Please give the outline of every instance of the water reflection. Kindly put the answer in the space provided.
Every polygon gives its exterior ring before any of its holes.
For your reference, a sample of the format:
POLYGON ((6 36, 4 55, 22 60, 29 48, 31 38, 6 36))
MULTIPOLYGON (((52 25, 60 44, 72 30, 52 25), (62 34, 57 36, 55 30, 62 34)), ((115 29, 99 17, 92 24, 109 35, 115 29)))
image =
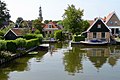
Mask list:
POLYGON ((89 48, 85 51, 87 51, 87 56, 89 59, 97 69, 101 68, 104 63, 106 63, 108 56, 109 58, 110 52, 109 48, 89 48))
POLYGON ((80 54, 80 49, 78 48, 73 48, 71 51, 64 53, 64 58, 63 59, 65 68, 66 69, 64 70, 69 72, 69 74, 74 75, 74 73, 78 72, 76 73, 82 72, 83 67, 82 62, 82 58, 83 54, 80 54))
POLYGON ((99 47, 81 46, 81 44, 78 48, 78 45, 71 48, 69 48, 70 46, 66 43, 58 43, 56 44, 50 44, 49 50, 46 55, 45 53, 47 52, 39 52, 38 55, 33 55, 21 58, 16 60, 12 62, 8 65, 1 67, 0 70, 1 74, 0 75, 0 80, 16 80, 14 79, 29 80, 68 80, 118 80, 120 79, 119 75, 120 71, 119 72, 120 62, 120 46, 113 46, 99 47), (21 76, 25 76, 23 77, 21 79, 21 76), (99 69, 99 73, 98 71, 99 69), (67 75, 66 73, 67 71, 67 75), (47 78, 46 76, 47 74, 47 78))
POLYGON ((0 80, 8 80, 9 76, 8 74, 11 72, 17 71, 18 72, 29 71, 30 69, 30 65, 32 64, 28 61, 32 58, 33 58, 38 62, 40 62, 43 56, 46 52, 39 52, 38 55, 32 56, 32 55, 24 57, 19 58, 13 61, 8 64, 3 64, 5 65, 0 66, 0 80))
POLYGON ((65 68, 65 72, 66 71, 70 74, 74 75, 75 73, 84 72, 83 69, 84 69, 82 61, 83 62, 87 57, 87 60, 91 62, 92 64, 96 69, 97 72, 104 64, 108 64, 113 67, 116 65, 117 65, 117 60, 120 59, 120 50, 119 46, 110 46, 104 47, 100 46, 102 47, 98 47, 92 46, 94 47, 83 46, 85 47, 81 46, 82 47, 78 46, 80 47, 73 47, 71 48, 73 49, 68 52, 64 53, 64 57, 63 59, 65 68))
POLYGON ((61 42, 57 43, 52 43, 49 45, 49 49, 48 52, 50 52, 51 56, 52 56, 55 51, 56 53, 59 49, 63 49, 68 47, 68 42, 61 42))

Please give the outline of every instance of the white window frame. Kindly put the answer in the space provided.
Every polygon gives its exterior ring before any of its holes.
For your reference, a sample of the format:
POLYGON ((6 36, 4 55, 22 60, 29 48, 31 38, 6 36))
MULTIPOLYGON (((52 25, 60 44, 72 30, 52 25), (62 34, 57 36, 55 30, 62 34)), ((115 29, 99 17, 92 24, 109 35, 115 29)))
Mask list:
POLYGON ((97 28, 101 28, 101 24, 98 24, 97 28))

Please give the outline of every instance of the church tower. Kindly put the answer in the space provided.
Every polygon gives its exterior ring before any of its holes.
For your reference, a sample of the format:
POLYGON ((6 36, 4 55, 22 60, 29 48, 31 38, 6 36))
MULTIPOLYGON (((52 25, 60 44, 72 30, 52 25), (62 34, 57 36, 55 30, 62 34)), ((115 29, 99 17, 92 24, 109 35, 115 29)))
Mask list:
POLYGON ((41 5, 39 8, 39 18, 42 22, 43 21, 42 12, 41 5))

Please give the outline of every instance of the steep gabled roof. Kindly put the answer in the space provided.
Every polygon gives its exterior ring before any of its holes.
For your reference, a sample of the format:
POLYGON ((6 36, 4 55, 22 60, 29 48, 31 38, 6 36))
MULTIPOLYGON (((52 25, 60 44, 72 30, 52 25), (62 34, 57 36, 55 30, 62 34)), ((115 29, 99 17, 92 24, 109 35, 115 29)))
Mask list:
POLYGON ((117 16, 115 11, 111 13, 106 17, 106 22, 104 23, 108 23, 108 21, 114 16, 112 15, 116 15, 119 20, 118 16, 117 16))
POLYGON ((94 21, 92 25, 88 28, 86 32, 90 31, 90 30, 97 22, 99 20, 106 26, 109 31, 111 31, 108 27, 104 22, 102 19, 103 18, 97 18, 96 21, 94 21))
POLYGON ((96 21, 92 20, 88 20, 88 22, 90 25, 90 26, 96 21))
POLYGON ((9 31, 13 32, 16 36, 22 36, 28 33, 29 29, 28 31, 26 28, 13 28, 9 30, 4 36, 7 34, 8 34, 9 31))
POLYGON ((56 24, 57 26, 57 24, 53 22, 50 22, 43 27, 45 28, 49 28, 48 25, 51 24, 52 26, 52 28, 57 28, 56 24))

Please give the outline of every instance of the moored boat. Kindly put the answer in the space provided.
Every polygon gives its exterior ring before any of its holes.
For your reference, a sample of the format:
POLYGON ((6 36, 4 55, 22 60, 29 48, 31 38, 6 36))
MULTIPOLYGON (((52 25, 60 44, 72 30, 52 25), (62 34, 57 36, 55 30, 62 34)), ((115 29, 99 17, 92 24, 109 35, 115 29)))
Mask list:
POLYGON ((97 46, 98 45, 106 45, 110 44, 106 41, 80 41, 80 44, 87 45, 93 45, 97 46))

